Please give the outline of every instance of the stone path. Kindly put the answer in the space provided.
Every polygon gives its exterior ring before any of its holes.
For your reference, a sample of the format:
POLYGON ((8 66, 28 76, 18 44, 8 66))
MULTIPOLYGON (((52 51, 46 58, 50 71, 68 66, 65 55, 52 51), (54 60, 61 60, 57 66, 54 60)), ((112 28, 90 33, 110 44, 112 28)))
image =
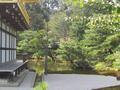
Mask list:
POLYGON ((31 89, 34 85, 35 80, 36 76, 36 73, 32 72, 29 72, 25 78, 23 82, 24 83, 21 83, 20 87, 31 87, 31 89))
POLYGON ((86 75, 80 74, 82 75, 70 74, 50 74, 46 76, 45 75, 45 80, 48 84, 48 90, 90 90, 99 88, 111 86, 120 85, 120 81, 117 81, 115 77, 110 76, 94 75, 86 75))

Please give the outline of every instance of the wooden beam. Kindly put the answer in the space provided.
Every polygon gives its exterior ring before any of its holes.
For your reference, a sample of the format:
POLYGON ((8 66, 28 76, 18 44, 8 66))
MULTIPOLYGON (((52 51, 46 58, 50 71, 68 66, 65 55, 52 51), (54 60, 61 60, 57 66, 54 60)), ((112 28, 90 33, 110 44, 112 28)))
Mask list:
POLYGON ((0 3, 17 3, 19 1, 17 0, 0 0, 0 3))
MULTIPOLYGON (((26 22, 27 27, 30 24, 30 18, 27 12, 25 7, 24 4, 29 3, 30 4, 30 3, 38 3, 39 2, 39 0, 0 0, 0 6, 1 6, 1 4, 6 4, 7 7, 7 4, 13 4, 13 8, 15 8, 17 11, 21 12, 21 13, 26 22), (18 8, 17 9, 15 5, 17 5, 18 8), (14 4, 16 4, 14 5, 14 4)), ((2 11, 1 11, 2 12, 2 11)))
POLYGON ((6 6, 2 5, 1 7, 0 5, 1 10, 0 8, 0 12, 2 11, 2 13, 0 13, 2 20, 3 18, 7 24, 8 23, 12 26, 17 30, 22 30, 26 29, 26 23, 24 22, 23 21, 21 17, 22 16, 17 15, 20 14, 14 9, 16 8, 12 9, 14 8, 10 6, 12 5, 8 5, 6 6), (8 17, 9 17, 9 18, 8 19, 8 17))
POLYGON ((11 7, 11 5, 8 7, 6 6, 11 13, 10 12, 10 16, 14 18, 11 19, 14 19, 15 23, 20 27, 23 29, 21 30, 24 30, 28 28, 28 25, 21 13, 19 11, 18 7, 14 6, 16 7, 11 7), (13 17, 13 16, 14 16, 15 17, 13 17))
POLYGON ((38 3, 39 0, 21 0, 25 3, 38 3))

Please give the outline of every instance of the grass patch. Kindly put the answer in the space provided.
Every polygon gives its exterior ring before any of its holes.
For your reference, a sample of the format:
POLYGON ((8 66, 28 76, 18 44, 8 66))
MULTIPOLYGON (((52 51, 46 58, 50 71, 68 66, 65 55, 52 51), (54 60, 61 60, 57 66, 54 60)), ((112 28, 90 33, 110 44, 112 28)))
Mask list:
POLYGON ((46 82, 42 82, 37 85, 36 86, 34 89, 35 90, 47 90, 48 86, 46 82))

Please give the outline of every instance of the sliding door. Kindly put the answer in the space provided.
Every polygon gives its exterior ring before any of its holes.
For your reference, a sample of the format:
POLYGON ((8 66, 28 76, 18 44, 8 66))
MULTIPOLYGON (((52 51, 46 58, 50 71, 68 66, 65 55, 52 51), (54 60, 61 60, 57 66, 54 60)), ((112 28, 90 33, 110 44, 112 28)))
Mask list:
POLYGON ((2 22, 1 21, 0 28, 0 63, 4 63, 9 62, 15 60, 16 60, 16 32, 13 28, 9 27, 11 26, 6 24, 2 22))
POLYGON ((2 45, 2 35, 1 24, 1 20, 0 23, 0 63, 2 63, 2 49, 1 51, 2 45))

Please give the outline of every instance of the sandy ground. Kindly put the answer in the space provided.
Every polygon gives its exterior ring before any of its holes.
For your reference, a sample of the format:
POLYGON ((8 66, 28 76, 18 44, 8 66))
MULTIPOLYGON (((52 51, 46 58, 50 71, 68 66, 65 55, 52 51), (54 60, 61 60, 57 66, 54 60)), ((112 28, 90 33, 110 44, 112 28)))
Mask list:
POLYGON ((115 77, 110 76, 94 75, 89 75, 79 74, 81 75, 73 74, 49 74, 45 76, 45 80, 48 84, 48 90, 90 90, 99 88, 111 86, 120 85, 120 81, 117 81, 115 77))

